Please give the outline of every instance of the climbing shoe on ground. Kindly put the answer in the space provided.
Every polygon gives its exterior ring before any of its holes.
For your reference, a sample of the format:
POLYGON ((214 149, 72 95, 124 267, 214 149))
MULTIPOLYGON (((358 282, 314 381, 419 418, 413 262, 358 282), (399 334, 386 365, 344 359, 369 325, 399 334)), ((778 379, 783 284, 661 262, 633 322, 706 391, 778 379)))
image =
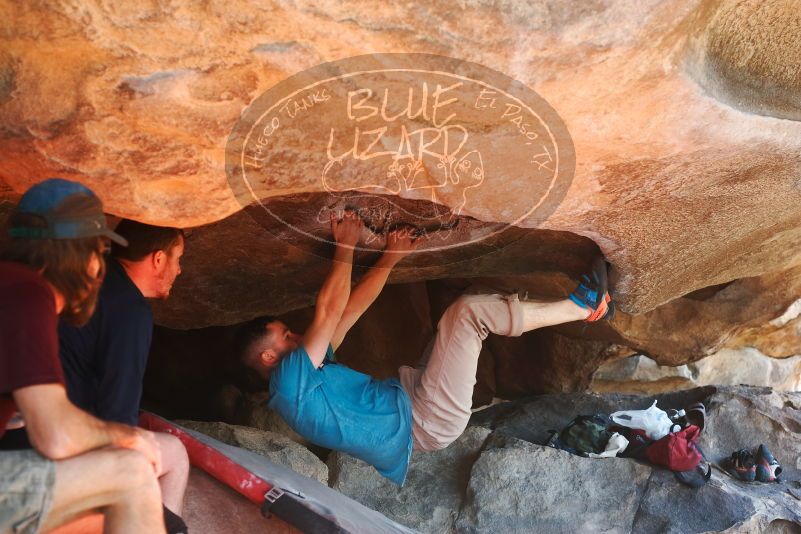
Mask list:
POLYGON ((754 481, 756 476, 756 470, 754 456, 748 449, 741 449, 732 453, 731 457, 726 464, 726 469, 733 477, 743 481, 750 482, 754 481))
POLYGON ((756 480, 760 482, 773 482, 777 481, 779 475, 782 471, 780 464, 769 450, 764 444, 760 444, 757 452, 755 461, 756 467, 756 480))
POLYGON ((608 292, 608 265, 602 256, 598 256, 593 262, 591 272, 582 276, 579 285, 569 296, 570 300, 578 305, 591 311, 590 315, 584 320, 589 323, 604 319, 611 320, 614 315, 615 306, 608 292))

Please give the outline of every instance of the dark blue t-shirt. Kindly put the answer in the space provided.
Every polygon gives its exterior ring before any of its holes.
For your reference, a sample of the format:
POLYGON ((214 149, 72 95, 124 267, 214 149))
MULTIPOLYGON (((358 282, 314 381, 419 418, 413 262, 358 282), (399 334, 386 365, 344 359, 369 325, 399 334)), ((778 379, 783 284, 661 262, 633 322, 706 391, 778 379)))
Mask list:
POLYGON ((100 292, 96 310, 87 324, 79 329, 60 321, 59 328, 60 355, 65 376, 68 396, 74 404, 102 419, 133 425, 137 424, 142 391, 142 383, 152 340, 153 320, 150 305, 119 263, 110 258, 107 264, 107 273, 100 292))
POLYGON ((405 480, 412 451, 412 436, 411 429, 412 415, 410 399, 397 379, 378 380, 337 363, 330 344, 322 368, 316 368, 302 346, 283 358, 271 374, 269 408, 274 410, 299 434, 317 445, 349 454, 372 465, 383 475, 401 486, 405 480))

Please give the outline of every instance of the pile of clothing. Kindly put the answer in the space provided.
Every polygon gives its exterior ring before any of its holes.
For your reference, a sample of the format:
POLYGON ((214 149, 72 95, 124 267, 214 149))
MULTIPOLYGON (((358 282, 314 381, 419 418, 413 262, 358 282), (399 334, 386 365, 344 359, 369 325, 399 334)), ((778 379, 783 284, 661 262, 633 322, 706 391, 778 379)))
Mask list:
MULTIPOLYGON (((575 418, 565 427, 559 431, 552 431, 546 445, 586 457, 599 458, 620 456, 638 459, 671 470, 679 482, 694 488, 702 486, 710 479, 712 466, 698 444, 698 439, 705 426, 706 412, 704 405, 697 403, 680 410, 660 410, 655 400, 648 409, 621 411, 610 414, 581 415, 575 418)), ((777 482, 782 467, 765 445, 761 444, 754 455, 747 449, 736 450, 730 458, 723 462, 723 469, 732 476, 742 481, 777 482)))

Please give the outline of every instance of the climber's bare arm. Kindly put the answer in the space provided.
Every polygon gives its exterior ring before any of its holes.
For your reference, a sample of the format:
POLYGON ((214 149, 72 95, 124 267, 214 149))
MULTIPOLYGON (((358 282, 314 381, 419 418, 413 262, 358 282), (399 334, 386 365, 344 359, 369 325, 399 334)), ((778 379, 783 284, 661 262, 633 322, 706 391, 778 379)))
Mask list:
POLYGON ((351 292, 350 297, 337 325, 331 341, 332 346, 336 350, 344 339, 345 335, 375 300, 385 285, 391 270, 417 247, 418 243, 413 233, 414 228, 402 228, 390 232, 387 237, 387 245, 383 254, 373 267, 369 269, 351 292))
POLYGON ((303 346, 316 368, 323 362, 324 358, 350 297, 353 253, 363 228, 363 224, 356 212, 346 211, 341 220, 332 212, 331 219, 331 227, 336 246, 331 269, 317 296, 314 318, 303 339, 303 346))

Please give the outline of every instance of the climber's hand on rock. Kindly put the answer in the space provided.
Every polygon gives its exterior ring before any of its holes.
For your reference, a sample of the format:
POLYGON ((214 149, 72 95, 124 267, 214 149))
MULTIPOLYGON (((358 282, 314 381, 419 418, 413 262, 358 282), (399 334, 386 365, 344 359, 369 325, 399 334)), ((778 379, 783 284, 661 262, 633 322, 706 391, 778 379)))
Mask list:
POLYGON ((385 255, 395 263, 397 263, 410 254, 418 247, 419 241, 416 236, 416 228, 409 226, 404 226, 390 231, 387 237, 387 242, 385 250, 385 255))
POLYGON ((343 245, 349 247, 355 247, 359 240, 363 227, 363 222, 357 212, 350 210, 345 210, 342 219, 338 218, 336 213, 332 211, 330 216, 332 233, 334 238, 338 245, 343 245))

